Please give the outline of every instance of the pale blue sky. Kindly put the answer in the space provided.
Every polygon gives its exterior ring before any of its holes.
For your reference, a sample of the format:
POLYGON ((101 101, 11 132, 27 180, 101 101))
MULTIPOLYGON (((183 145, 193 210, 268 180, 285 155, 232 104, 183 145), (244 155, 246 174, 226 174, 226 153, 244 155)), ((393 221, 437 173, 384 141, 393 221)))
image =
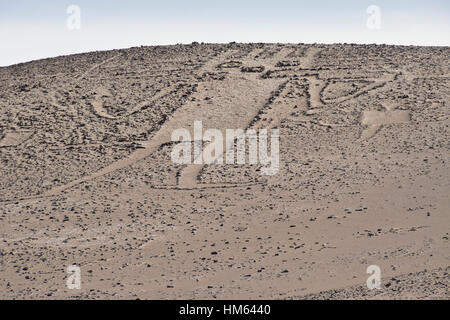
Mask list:
POLYGON ((327 43, 379 43, 413 45, 450 45, 450 0, 445 0, 307 0, 279 0, 275 1, 255 0, 183 0, 163 0, 159 1, 130 0, 126 1, 102 0, 98 1, 78 0, 65 1, 33 0, 0 0, 0 67, 36 59, 89 51, 124 48, 132 46, 200 42, 226 43, 231 41, 242 42, 327 43), (66 8, 73 4, 81 8, 81 30, 68 30, 66 23, 68 16, 66 8), (369 5, 377 5, 381 10, 381 30, 370 30, 366 25, 369 14, 365 11, 369 5))

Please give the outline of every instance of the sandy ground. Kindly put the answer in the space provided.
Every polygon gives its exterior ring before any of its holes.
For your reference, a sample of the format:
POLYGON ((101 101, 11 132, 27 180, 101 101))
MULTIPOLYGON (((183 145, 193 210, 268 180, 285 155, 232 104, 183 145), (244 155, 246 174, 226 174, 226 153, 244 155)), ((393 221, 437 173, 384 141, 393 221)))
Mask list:
POLYGON ((195 44, 189 45, 146 47, 74 55, 36 61, 0 69, 0 299, 98 298, 155 299, 380 299, 449 298, 448 286, 450 207, 449 71, 450 51, 448 47, 413 47, 360 45, 195 44), (192 129, 194 121, 202 121, 204 129, 280 129, 280 170, 275 176, 262 176, 260 165, 175 165, 171 159, 171 133, 178 128, 192 129), (381 268, 382 284, 379 290, 366 289, 366 268, 372 264, 381 268), (67 267, 75 264, 81 268, 81 290, 66 288, 67 267))

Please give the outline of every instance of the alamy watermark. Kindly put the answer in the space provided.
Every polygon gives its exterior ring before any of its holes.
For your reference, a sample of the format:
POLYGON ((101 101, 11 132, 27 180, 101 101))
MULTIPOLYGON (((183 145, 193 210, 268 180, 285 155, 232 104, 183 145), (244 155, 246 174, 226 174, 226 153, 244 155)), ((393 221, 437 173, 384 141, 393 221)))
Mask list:
POLYGON ((171 138, 173 142, 180 142, 173 148, 171 156, 172 160, 175 164, 246 164, 247 159, 249 164, 258 164, 262 165, 261 172, 264 175, 273 175, 277 173, 279 169, 279 129, 270 129, 270 136, 267 129, 260 129, 258 132, 254 129, 226 129, 225 134, 225 153, 224 150, 224 139, 222 131, 218 129, 208 129, 203 133, 202 121, 194 121, 194 139, 192 139, 190 131, 184 128, 173 130, 171 138), (247 141, 248 147, 248 158, 245 146, 247 141), (269 151, 269 137, 270 139, 270 154, 269 151))
POLYGON ((366 22, 366 25, 368 29, 373 30, 380 30, 381 28, 381 10, 379 6, 375 5, 371 5, 366 9, 366 13, 370 15, 369 16, 366 22))
POLYGON ((371 290, 376 289, 381 289, 381 270, 379 266, 375 265, 371 265, 367 267, 366 273, 370 274, 366 282, 367 288, 371 290))
POLYGON ((66 283, 67 288, 71 290, 76 289, 78 290, 81 289, 81 270, 79 266, 75 265, 70 265, 72 266, 67 267, 67 273, 71 275, 67 278, 66 283))
POLYGON ((71 30, 80 30, 81 28, 81 10, 79 6, 77 5, 71 5, 67 7, 66 12, 69 16, 67 17, 66 24, 68 29, 71 30))

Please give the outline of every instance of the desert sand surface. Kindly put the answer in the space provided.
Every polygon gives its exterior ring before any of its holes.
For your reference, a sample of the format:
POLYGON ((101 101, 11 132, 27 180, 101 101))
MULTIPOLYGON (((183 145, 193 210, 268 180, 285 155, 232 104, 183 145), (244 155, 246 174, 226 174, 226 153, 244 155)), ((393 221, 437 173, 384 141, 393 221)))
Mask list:
POLYGON ((238 44, 197 44, 143 47, 58 57, 0 68, 0 299, 449 299, 450 156, 450 48, 374 45, 238 44), (274 176, 261 176, 261 166, 248 164, 176 165, 171 159, 171 133, 180 127, 192 130, 194 121, 201 121, 204 129, 280 129, 280 169, 274 176), (367 266, 379 265, 382 278, 381 289, 370 290, 366 288, 367 266), (70 264, 81 268, 81 289, 67 289, 66 282, 70 264))

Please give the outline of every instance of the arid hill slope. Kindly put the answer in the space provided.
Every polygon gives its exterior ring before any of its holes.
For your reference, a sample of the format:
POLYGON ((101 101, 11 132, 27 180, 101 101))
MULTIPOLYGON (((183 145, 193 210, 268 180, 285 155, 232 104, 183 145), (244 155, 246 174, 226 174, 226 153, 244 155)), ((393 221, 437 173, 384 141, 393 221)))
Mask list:
POLYGON ((65 56, 0 68, 0 298, 35 299, 62 298, 187 298, 415 298, 448 298, 449 235, 450 217, 449 48, 363 45, 196 44, 146 47, 65 56), (178 128, 192 129, 195 121, 202 121, 203 129, 280 129, 280 169, 274 176, 262 176, 260 164, 175 165, 171 159, 171 133, 178 128), (390 285, 369 293, 364 289, 369 264, 380 266, 384 284, 398 277, 395 293, 390 285), (67 267, 74 264, 81 267, 82 289, 70 290, 66 287, 67 267), (421 285, 410 291, 411 281, 421 285))

